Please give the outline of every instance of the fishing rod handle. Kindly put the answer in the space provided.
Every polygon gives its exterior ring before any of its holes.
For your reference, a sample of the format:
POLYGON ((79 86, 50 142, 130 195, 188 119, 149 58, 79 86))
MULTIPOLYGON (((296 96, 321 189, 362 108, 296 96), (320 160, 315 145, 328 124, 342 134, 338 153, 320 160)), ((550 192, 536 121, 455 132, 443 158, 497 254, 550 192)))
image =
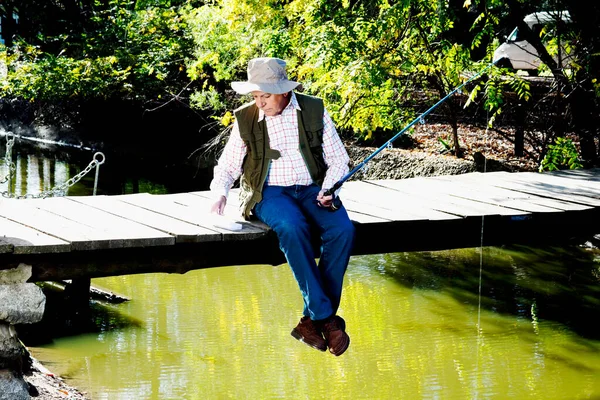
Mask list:
MULTIPOLYGON (((342 203, 339 197, 332 193, 333 198, 330 206, 328 207, 323 206, 319 200, 316 200, 317 205, 322 208, 326 208, 329 211, 334 212, 338 210, 342 207, 342 203)), ((326 192, 324 192, 324 195, 329 195, 326 190, 326 192)))
POLYGON ((332 187, 326 190, 325 191, 323 195, 326 196, 333 195, 335 199, 335 193, 342 185, 345 180, 346 179, 342 179, 334 184, 332 187))

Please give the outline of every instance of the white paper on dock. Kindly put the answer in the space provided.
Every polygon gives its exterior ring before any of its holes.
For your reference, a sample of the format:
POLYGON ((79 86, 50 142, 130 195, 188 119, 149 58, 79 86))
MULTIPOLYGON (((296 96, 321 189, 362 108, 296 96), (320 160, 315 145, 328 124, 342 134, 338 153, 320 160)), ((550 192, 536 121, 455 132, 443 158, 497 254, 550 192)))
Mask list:
POLYGON ((210 223, 215 227, 231 231, 238 231, 242 230, 242 224, 236 222, 225 216, 214 213, 209 214, 210 218, 210 223))

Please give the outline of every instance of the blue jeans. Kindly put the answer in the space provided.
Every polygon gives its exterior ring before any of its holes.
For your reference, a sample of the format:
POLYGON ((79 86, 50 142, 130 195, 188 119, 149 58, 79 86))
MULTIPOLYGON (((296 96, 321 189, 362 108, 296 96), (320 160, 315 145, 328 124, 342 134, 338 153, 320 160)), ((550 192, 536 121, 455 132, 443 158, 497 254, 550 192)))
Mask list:
POLYGON ((336 314, 340 302, 344 275, 347 268, 354 241, 355 229, 344 207, 334 212, 318 206, 315 200, 320 189, 316 184, 308 186, 297 185, 285 187, 264 185, 263 198, 254 208, 254 214, 277 234, 280 246, 297 281, 304 300, 304 315, 314 320, 322 320, 336 314), (318 265, 315 260, 318 256, 312 246, 311 232, 317 232, 321 242, 321 252, 318 265))

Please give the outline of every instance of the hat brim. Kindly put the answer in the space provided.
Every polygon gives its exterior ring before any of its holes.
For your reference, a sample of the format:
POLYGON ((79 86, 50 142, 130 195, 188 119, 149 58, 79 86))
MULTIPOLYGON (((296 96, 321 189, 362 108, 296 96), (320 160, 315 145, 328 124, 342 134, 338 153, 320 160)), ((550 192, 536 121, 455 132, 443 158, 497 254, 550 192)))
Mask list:
POLYGON ((284 82, 272 83, 262 83, 240 82, 232 82, 231 86, 233 90, 240 94, 246 94, 250 93, 254 91, 261 91, 266 93, 275 94, 280 94, 287 93, 301 85, 300 83, 293 81, 282 81, 284 82))

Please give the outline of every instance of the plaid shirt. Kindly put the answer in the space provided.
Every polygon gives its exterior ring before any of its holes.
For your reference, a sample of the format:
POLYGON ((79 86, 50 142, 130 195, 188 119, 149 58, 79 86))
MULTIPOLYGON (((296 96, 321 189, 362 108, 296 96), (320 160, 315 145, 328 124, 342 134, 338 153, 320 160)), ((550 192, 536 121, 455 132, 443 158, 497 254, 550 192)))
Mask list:
MULTIPOLYGON (((313 182, 300 150, 298 124, 296 111, 301 109, 293 92, 289 103, 279 116, 265 116, 263 111, 259 110, 258 120, 266 119, 266 123, 270 147, 281 152, 281 157, 275 160, 271 160, 270 168, 267 178, 267 184, 273 186, 309 185, 313 182)), ((214 177, 210 185, 211 191, 216 199, 222 195, 227 197, 229 190, 242 173, 242 164, 247 151, 246 143, 241 139, 237 120, 234 125, 229 139, 214 169, 214 177)), ((348 172, 349 157, 329 115, 325 109, 323 117, 324 126, 322 147, 327 170, 322 187, 326 189, 331 187, 348 172)))

